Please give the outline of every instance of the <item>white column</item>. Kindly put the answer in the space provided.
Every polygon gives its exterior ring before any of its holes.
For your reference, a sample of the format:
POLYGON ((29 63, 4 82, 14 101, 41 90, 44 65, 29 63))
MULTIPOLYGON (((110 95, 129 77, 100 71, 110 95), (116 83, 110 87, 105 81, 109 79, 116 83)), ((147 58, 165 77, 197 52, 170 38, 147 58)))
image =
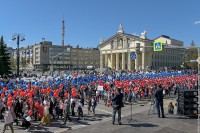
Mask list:
POLYGON ((122 68, 124 71, 125 67, 125 53, 123 51, 122 56, 122 68))
POLYGON ((108 57, 106 52, 105 57, 105 67, 108 67, 108 57))
POLYGON ((116 53, 116 69, 118 72, 119 68, 119 53, 116 53))
POLYGON ((146 66, 146 52, 144 48, 143 47, 142 56, 142 69, 144 70, 146 66))
POLYGON ((100 51, 100 70, 104 69, 103 68, 103 56, 100 51))
POLYGON ((111 52, 111 66, 109 67, 113 68, 114 67, 113 64, 113 54, 111 52))
POLYGON ((141 55, 136 53, 135 65, 135 69, 138 70, 139 66, 139 59, 140 57, 139 56, 141 55))
POLYGON ((131 70, 131 60, 130 55, 130 51, 128 51, 128 70, 131 70))

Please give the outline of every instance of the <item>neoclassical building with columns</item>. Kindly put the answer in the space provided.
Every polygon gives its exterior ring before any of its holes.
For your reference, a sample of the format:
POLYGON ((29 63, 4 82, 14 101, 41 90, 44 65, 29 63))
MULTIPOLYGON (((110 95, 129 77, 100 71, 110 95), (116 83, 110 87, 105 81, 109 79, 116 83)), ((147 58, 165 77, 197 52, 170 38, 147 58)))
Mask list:
POLYGON ((120 24, 118 32, 114 35, 106 40, 100 39, 99 49, 100 51, 100 68, 112 68, 118 70, 122 70, 120 69, 127 70, 136 70, 141 69, 146 70, 147 68, 158 69, 162 69, 165 67, 170 67, 170 68, 182 66, 184 62, 185 50, 183 44, 183 42, 179 40, 168 37, 170 36, 162 35, 153 40, 147 39, 146 34, 148 33, 145 31, 139 36, 134 35, 125 33, 123 29, 123 26, 120 24), (158 52, 154 52, 153 49, 153 44, 154 40, 156 42, 161 42, 163 45, 162 51, 158 52))
POLYGON ((145 69, 152 66, 152 55, 153 51, 152 48, 154 40, 147 39, 146 34, 148 32, 144 31, 140 36, 131 35, 133 34, 128 34, 124 32, 122 24, 120 24, 118 32, 113 36, 107 39, 108 40, 103 40, 103 38, 100 39, 99 50, 100 48, 100 69, 105 68, 112 68, 118 70, 122 70, 120 69, 127 70, 125 69, 131 70, 136 69, 145 69))

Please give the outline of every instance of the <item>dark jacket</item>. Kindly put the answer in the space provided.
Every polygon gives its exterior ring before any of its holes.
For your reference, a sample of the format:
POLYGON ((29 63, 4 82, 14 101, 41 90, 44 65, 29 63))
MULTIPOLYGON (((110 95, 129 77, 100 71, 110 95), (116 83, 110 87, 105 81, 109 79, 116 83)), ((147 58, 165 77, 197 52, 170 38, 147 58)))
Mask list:
POLYGON ((116 94, 113 98, 112 96, 112 105, 115 106, 117 105, 119 107, 123 107, 123 94, 122 93, 118 93, 120 94, 116 94))
POLYGON ((155 94, 154 95, 157 101, 162 101, 163 99, 163 89, 162 88, 158 88, 155 92, 155 94))

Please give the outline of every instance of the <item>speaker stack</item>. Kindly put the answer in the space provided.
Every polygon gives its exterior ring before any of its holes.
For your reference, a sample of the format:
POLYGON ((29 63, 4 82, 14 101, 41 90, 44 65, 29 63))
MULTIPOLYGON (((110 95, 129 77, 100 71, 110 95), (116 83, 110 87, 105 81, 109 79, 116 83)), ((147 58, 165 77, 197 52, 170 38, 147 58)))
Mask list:
POLYGON ((197 116, 198 114, 198 91, 196 90, 179 90, 178 99, 178 112, 180 115, 193 116, 197 116))

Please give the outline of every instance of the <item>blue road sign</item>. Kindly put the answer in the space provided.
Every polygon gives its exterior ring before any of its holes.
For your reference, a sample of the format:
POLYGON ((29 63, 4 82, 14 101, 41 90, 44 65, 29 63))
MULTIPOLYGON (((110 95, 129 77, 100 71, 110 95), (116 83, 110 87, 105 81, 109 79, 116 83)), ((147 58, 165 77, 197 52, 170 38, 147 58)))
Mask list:
POLYGON ((134 53, 130 54, 130 58, 133 60, 134 59, 136 59, 136 55, 137 54, 134 53))

